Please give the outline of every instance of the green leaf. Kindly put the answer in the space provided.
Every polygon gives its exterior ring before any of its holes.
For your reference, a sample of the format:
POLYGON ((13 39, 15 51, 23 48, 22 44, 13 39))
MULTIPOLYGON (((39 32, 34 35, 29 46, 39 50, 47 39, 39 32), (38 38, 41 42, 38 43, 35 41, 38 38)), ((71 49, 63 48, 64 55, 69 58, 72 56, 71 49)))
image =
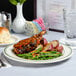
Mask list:
POLYGON ((9 0, 10 3, 14 5, 17 5, 18 3, 22 4, 27 0, 9 0))
POLYGON ((27 0, 20 0, 20 4, 22 4, 27 0))
POLYGON ((14 5, 17 5, 18 1, 17 3, 17 0, 9 0, 10 3, 14 5))

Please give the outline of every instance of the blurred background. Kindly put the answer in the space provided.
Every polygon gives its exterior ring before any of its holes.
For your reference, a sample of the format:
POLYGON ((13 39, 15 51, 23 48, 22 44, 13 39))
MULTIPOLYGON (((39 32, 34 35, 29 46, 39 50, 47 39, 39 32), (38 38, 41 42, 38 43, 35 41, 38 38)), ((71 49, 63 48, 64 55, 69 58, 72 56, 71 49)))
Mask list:
MULTIPOLYGON (((36 13, 35 8, 36 10, 35 1, 37 0, 28 0, 24 3, 23 8, 23 14, 27 21, 28 19, 29 21, 34 19, 35 17, 36 19, 36 13)), ((9 3, 9 0, 1 0, 0 5, 0 12, 4 11, 7 12, 11 13, 12 17, 12 21, 15 17, 16 15, 16 6, 13 5, 9 3)))

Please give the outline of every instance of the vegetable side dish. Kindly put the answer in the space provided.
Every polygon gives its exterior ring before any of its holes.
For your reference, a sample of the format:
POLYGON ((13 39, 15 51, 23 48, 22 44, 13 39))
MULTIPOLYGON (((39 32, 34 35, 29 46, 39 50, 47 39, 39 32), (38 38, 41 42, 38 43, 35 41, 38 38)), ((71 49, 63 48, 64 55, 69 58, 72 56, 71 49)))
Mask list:
POLYGON ((14 47, 13 52, 18 56, 25 59, 36 60, 46 60, 56 58, 62 56, 63 48, 64 47, 59 45, 59 41, 58 40, 54 40, 49 42, 42 36, 47 32, 45 31, 43 31, 41 32, 40 33, 35 35, 31 37, 20 41, 16 44, 12 47, 14 47))

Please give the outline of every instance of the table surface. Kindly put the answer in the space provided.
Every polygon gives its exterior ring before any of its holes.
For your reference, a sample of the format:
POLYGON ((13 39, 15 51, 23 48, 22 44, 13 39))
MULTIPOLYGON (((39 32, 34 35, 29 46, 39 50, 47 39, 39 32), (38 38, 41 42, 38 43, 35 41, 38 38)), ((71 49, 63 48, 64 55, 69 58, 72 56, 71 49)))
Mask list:
MULTIPOLYGON (((36 76, 40 76, 38 75, 43 76, 53 76, 51 75, 56 76, 54 75, 59 76, 72 76, 73 75, 74 76, 76 73, 75 74, 76 66, 76 52, 74 49, 73 51, 74 53, 72 57, 69 59, 65 61, 53 64, 49 64, 43 65, 36 67, 37 66, 32 66, 32 67, 30 66, 20 67, 24 69, 19 69, 19 72, 18 69, 14 69, 17 71, 18 71, 16 75, 17 76, 23 76, 27 75, 30 76, 31 75, 36 76), (21 71, 24 70, 26 71, 21 71)), ((49 31, 47 35, 44 35, 44 37, 48 40, 52 41, 53 40, 59 40, 64 37, 64 33, 55 32, 49 31)), ((27 36, 24 34, 14 34, 17 35, 19 37, 21 38, 19 39, 24 39, 28 37, 29 36, 27 36)), ((4 49, 4 47, 0 47, 0 54, 4 49)), ((0 74, 3 76, 1 72, 0 74)), ((6 69, 8 68, 3 68, 6 69)), ((13 65, 12 67, 14 67, 13 65)), ((6 76, 8 76, 7 74, 6 76)), ((12 74, 11 76, 13 76, 12 74)))

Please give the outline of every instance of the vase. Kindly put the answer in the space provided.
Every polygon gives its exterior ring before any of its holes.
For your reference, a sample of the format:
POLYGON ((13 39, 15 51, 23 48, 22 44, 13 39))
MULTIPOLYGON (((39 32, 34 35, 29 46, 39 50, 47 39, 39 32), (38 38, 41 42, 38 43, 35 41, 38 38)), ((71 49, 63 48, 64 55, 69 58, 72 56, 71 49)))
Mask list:
POLYGON ((12 28, 15 33, 23 33, 24 32, 23 28, 24 30, 24 26, 26 22, 26 21, 23 16, 22 8, 23 4, 18 3, 16 6, 17 8, 17 14, 15 19, 14 19, 12 28))

